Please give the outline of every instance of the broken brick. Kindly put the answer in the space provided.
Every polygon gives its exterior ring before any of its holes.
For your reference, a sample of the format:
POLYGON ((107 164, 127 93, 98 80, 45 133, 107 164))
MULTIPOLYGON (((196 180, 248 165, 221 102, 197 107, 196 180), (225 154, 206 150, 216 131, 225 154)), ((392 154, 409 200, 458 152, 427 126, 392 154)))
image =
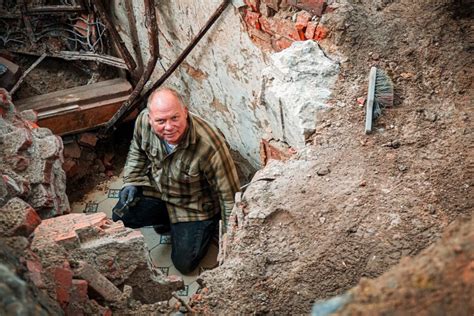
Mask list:
POLYGON ((305 32, 305 38, 308 39, 313 39, 315 34, 315 32, 317 25, 315 22, 309 21, 311 22, 308 22, 305 32))
POLYGON ((259 17, 259 21, 261 28, 261 30, 271 35, 273 35, 274 34, 272 30, 271 25, 269 21, 266 17, 262 16, 259 17))
POLYGON ((300 40, 300 37, 294 25, 290 20, 282 19, 271 19, 273 20, 268 20, 270 21, 271 29, 274 33, 279 35, 288 39, 296 40, 300 40))
POLYGON ((326 0, 288 0, 288 3, 292 6, 300 9, 305 10, 314 15, 321 16, 322 16, 327 5, 326 0))
POLYGON ((326 38, 329 32, 329 31, 325 26, 319 25, 316 28, 314 38, 315 40, 320 41, 326 38))
POLYGON ((260 13, 249 11, 247 10, 245 14, 244 21, 245 19, 246 24, 250 26, 259 30, 261 29, 260 23, 259 21, 260 13))
POLYGON ((96 134, 90 133, 84 133, 80 135, 78 142, 81 145, 88 147, 94 148, 98 140, 98 138, 96 134))
POLYGON ((77 142, 71 142, 73 143, 65 144, 64 147, 63 153, 65 158, 80 158, 81 154, 81 149, 77 142))
POLYGON ((263 3, 274 10, 274 11, 278 11, 280 8, 280 3, 283 1, 279 0, 262 0, 263 3))
POLYGON ((287 48, 291 46, 292 42, 292 41, 282 37, 277 39, 272 39, 272 46, 275 51, 280 51, 287 48))
POLYGON ((36 287, 41 288, 45 288, 45 284, 43 280, 42 273, 43 275, 43 269, 40 261, 39 262, 39 259, 35 260, 28 260, 26 261, 26 265, 28 270, 28 274, 30 279, 36 287))
POLYGON ((78 174, 79 170, 79 169, 78 165, 76 161, 72 159, 66 159, 64 163, 62 165, 63 170, 65 171, 66 175, 67 178, 71 178, 78 174))
POLYGON ((87 262, 80 262, 78 266, 74 270, 74 275, 83 279, 87 281, 90 287, 100 295, 106 300, 112 302, 118 301, 120 298, 122 293, 116 286, 103 275, 95 269, 87 262))
POLYGON ((9 200, 0 210, 0 236, 8 236, 19 235, 27 237, 34 231, 37 226, 41 223, 41 219, 33 208, 27 203, 19 198, 14 198, 9 200))
POLYGON ((244 1, 247 6, 250 7, 253 12, 258 12, 258 11, 260 4, 260 0, 246 0, 244 1))
POLYGON ((303 11, 298 12, 296 20, 295 27, 298 31, 305 31, 306 28, 308 23, 312 17, 309 13, 303 10, 303 11))
POLYGON ((67 263, 61 267, 56 267, 54 271, 54 277, 56 288, 56 299, 62 308, 65 309, 70 299, 70 295, 69 290, 71 289, 72 285, 73 273, 67 263))

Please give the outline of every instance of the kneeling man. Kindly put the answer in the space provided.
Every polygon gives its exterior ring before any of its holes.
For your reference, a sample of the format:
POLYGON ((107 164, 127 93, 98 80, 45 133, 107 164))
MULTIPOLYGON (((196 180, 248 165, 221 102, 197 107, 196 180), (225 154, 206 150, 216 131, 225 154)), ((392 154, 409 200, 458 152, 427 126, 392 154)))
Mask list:
POLYGON ((167 87, 153 92, 148 99, 147 108, 140 113, 136 120, 134 132, 124 171, 124 186, 120 192, 118 205, 113 209, 122 209, 126 207, 128 211, 121 217, 114 213, 113 220, 123 220, 125 225, 132 228, 153 225, 158 233, 170 231, 172 244, 172 261, 179 271, 186 274, 194 270, 205 255, 212 237, 217 228, 219 220, 223 220, 224 228, 227 224, 227 220, 234 203, 234 195, 239 189, 239 182, 235 166, 224 140, 207 122, 189 112, 177 92, 167 87))

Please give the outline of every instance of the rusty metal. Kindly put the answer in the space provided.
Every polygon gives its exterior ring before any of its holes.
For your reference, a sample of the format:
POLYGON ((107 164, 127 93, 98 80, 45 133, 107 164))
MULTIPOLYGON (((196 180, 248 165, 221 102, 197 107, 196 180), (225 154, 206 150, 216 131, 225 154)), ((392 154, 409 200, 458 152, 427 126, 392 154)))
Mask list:
POLYGON ((158 27, 156 21, 156 15, 153 0, 145 0, 144 4, 146 20, 150 54, 150 58, 140 79, 131 94, 129 98, 106 124, 101 132, 102 135, 107 134, 112 127, 123 117, 125 113, 129 113, 129 109, 139 96, 145 84, 149 79, 155 67, 158 57, 158 27))
POLYGON ((109 31, 113 40, 117 45, 117 47, 121 56, 124 60, 127 65, 129 71, 132 72, 136 68, 136 64, 125 45, 119 34, 108 15, 103 4, 102 0, 95 0, 94 4, 97 10, 97 11, 106 27, 109 31))
MULTIPOLYGON (((161 86, 166 80, 176 69, 184 60, 201 39, 220 16, 230 2, 229 0, 224 0, 211 16, 206 23, 199 32, 171 66, 153 85, 153 86, 138 98, 126 108, 124 106, 119 113, 117 113, 118 118, 114 121, 118 121, 122 116, 124 117, 132 112, 136 108, 141 104, 142 104, 141 108, 144 108, 143 102, 149 95, 153 91, 157 88, 161 86)), ((108 124, 108 129, 112 126, 108 124)), ((116 124, 114 122, 110 124, 116 124)))
POLYGON ((133 10, 133 1, 125 1, 125 11, 127 15, 128 19, 133 49, 135 54, 137 63, 137 67, 132 74, 132 78, 135 84, 139 81, 139 77, 143 74, 144 68, 138 37, 138 33, 137 29, 135 16, 133 10))
POLYGON ((60 14, 69 13, 80 12, 85 11, 85 8, 80 5, 43 5, 45 6, 40 6, 26 7, 26 9, 25 13, 28 15, 49 14, 60 14))

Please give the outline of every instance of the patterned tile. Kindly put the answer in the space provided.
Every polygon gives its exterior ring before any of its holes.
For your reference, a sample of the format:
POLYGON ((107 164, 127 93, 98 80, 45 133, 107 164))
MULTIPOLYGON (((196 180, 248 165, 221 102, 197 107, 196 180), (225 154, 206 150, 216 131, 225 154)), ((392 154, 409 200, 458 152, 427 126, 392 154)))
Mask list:
POLYGON ((108 194, 108 198, 112 198, 117 199, 119 198, 120 189, 109 189, 108 194))
POLYGON ((86 204, 84 211, 84 213, 96 213, 98 209, 99 204, 94 202, 90 202, 86 204))
POLYGON ((181 290, 176 292, 178 296, 188 296, 189 289, 189 285, 185 285, 184 287, 185 288, 181 290))
POLYGON ((171 244, 171 236, 169 235, 160 235, 160 244, 171 244))

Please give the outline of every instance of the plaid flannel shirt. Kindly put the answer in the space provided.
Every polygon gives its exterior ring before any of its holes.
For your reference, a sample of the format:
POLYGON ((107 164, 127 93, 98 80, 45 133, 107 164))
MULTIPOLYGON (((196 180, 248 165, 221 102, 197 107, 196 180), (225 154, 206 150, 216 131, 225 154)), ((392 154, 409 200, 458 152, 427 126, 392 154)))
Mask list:
POLYGON ((234 204, 234 195, 239 189, 239 181, 233 160, 223 138, 202 119, 189 113, 188 118, 188 126, 183 139, 168 155, 165 146, 149 124, 148 110, 146 109, 137 116, 133 137, 124 170, 124 186, 131 185, 142 186, 144 195, 157 197, 166 202, 171 223, 196 221, 209 219, 220 212, 224 223, 223 227, 226 228, 229 216, 234 204))

